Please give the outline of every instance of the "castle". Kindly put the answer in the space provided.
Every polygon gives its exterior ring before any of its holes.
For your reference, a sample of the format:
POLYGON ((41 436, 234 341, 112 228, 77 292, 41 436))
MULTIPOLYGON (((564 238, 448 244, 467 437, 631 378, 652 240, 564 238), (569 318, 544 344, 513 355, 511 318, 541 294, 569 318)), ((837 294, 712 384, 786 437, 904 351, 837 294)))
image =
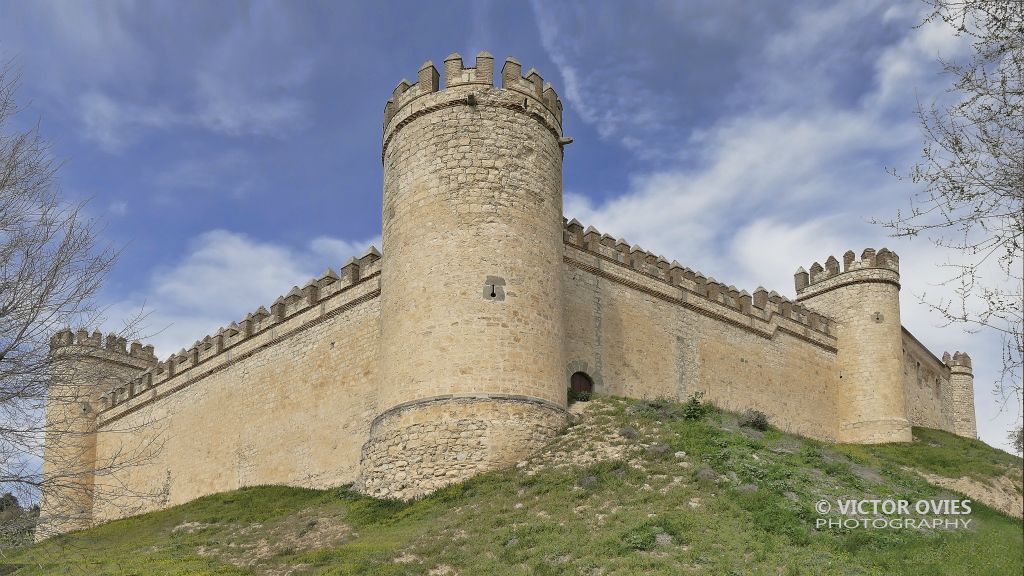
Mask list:
POLYGON ((444 88, 431 61, 420 68, 416 82, 399 82, 384 110, 382 160, 384 173, 383 254, 373 249, 322 275, 160 362, 150 346, 83 330, 58 332, 52 340, 52 397, 75 400, 49 403, 49 424, 73 431, 74 442, 47 442, 43 474, 67 477, 58 494, 44 497, 43 516, 52 516, 51 532, 63 531, 248 485, 273 483, 322 488, 350 483, 371 496, 411 499, 475 474, 515 463, 539 448, 567 422, 567 388, 630 397, 685 399, 698 390, 723 409, 760 409, 781 429, 821 439, 855 443, 910 442, 912 424, 976 436, 972 368, 966 353, 936 357, 900 324, 899 259, 887 249, 852 252, 796 272, 794 299, 758 287, 752 295, 562 215, 562 164, 565 145, 560 98, 538 73, 509 57, 500 70, 500 89, 494 86, 494 60, 483 52, 469 68, 456 53, 443 61, 444 88), (135 466, 107 467, 123 455, 133 455, 135 466))

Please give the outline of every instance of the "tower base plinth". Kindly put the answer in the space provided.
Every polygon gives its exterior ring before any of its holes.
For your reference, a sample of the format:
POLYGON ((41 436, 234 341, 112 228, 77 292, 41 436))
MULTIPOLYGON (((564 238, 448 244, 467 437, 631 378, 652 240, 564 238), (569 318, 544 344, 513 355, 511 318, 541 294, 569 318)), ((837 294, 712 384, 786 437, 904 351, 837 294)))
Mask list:
POLYGON ((359 492, 376 497, 408 500, 429 494, 438 489, 480 473, 512 465, 540 448, 561 430, 567 421, 568 413, 564 408, 548 401, 528 397, 485 394, 428 398, 399 405, 382 414, 371 425, 370 438, 362 448, 360 475, 355 487, 359 492))

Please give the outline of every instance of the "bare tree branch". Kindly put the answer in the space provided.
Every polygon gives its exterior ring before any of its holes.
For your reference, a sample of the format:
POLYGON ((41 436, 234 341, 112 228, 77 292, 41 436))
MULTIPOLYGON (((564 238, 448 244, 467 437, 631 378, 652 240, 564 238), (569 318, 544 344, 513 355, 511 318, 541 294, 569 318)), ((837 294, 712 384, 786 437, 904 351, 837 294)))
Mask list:
POLYGON ((948 324, 960 324, 970 331, 987 330, 1002 337, 1002 371, 994 390, 1005 407, 1012 398, 1019 407, 1022 397, 1022 356, 1024 352, 1024 2, 1017 0, 923 0, 931 10, 921 25, 941 21, 972 43, 972 55, 964 62, 940 60, 945 74, 952 78, 952 104, 918 103, 917 114, 925 141, 921 160, 904 173, 890 172, 921 187, 911 199, 910 210, 889 220, 876 220, 898 237, 925 237, 934 244, 957 253, 957 261, 943 264, 949 275, 941 284, 953 290, 953 297, 934 299, 923 293, 918 299, 943 316, 948 324))
MULTIPOLYGON (((151 435, 127 449, 99 458, 95 454, 96 391, 113 387, 136 375, 149 358, 108 361, 137 330, 141 316, 127 322, 121 334, 108 336, 104 347, 96 333, 87 339, 91 346, 50 347, 55 334, 62 335, 68 326, 97 326, 103 313, 94 298, 119 254, 112 246, 99 244, 98 223, 85 215, 84 204, 70 204, 61 198, 57 176, 62 164, 53 158, 48 144, 40 135, 38 125, 21 131, 11 128, 11 121, 19 112, 14 99, 18 78, 9 65, 0 67, 0 491, 12 494, 7 509, 24 511, 20 503, 43 502, 40 524, 67 525, 61 516, 68 503, 78 500, 76 492, 88 492, 89 503, 98 498, 123 498, 129 492, 119 485, 118 473, 144 462, 159 449, 159 435, 151 435), (45 473, 39 468, 45 451, 45 473)), ((34 514, 0 514, 0 545, 11 540, 5 534, 23 534, 27 519, 35 520, 34 514)), ((111 435, 135 432, 110 430, 111 435)))

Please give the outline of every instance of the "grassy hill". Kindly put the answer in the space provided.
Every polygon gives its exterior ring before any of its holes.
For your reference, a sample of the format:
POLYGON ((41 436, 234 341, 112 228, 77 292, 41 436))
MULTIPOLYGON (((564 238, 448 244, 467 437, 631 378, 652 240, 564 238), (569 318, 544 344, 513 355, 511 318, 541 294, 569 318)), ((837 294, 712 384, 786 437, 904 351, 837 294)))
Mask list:
POLYGON ((513 468, 483 475, 412 503, 374 500, 343 489, 319 491, 275 486, 255 487, 206 497, 175 508, 118 521, 2 554, 6 569, 15 575, 354 574, 502 575, 721 574, 821 575, 912 574, 1017 575, 1024 571, 1022 522, 974 501, 969 529, 817 529, 815 502, 843 497, 922 499, 964 498, 927 482, 921 474, 964 482, 976 489, 992 486, 997 498, 1021 499, 1021 460, 980 443, 933 430, 915 429, 914 444, 871 446, 833 445, 769 430, 763 432, 738 425, 736 415, 692 404, 600 398, 573 406, 579 420, 539 454, 513 468))

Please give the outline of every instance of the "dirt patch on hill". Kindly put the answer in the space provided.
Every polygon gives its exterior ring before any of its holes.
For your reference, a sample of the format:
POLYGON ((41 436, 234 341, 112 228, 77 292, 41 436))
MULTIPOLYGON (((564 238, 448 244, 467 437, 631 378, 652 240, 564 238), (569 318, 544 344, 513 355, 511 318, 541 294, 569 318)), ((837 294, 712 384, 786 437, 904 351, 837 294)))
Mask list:
POLYGON ((317 510, 311 508, 265 524, 253 524, 231 527, 216 545, 198 547, 197 551, 200 555, 213 557, 238 567, 246 567, 263 576, 288 576, 307 567, 303 565, 283 566, 273 566, 263 565, 273 558, 284 554, 341 545, 358 535, 337 516, 324 515, 317 510))
POLYGON ((627 452, 636 447, 638 438, 646 431, 629 425, 617 430, 614 425, 616 409, 611 400, 605 399, 601 401, 577 402, 571 405, 569 409, 573 419, 573 424, 545 450, 535 454, 518 464, 517 468, 525 470, 527 475, 531 476, 544 469, 563 469, 573 467, 584 467, 603 462, 627 459, 627 452))
POLYGON ((967 495, 971 499, 976 500, 1011 516, 1021 519, 1024 508, 1024 499, 1019 486, 1021 482, 1019 472, 1015 478, 1005 475, 997 477, 987 482, 967 477, 953 479, 928 473, 918 470, 919 474, 932 484, 967 495))

